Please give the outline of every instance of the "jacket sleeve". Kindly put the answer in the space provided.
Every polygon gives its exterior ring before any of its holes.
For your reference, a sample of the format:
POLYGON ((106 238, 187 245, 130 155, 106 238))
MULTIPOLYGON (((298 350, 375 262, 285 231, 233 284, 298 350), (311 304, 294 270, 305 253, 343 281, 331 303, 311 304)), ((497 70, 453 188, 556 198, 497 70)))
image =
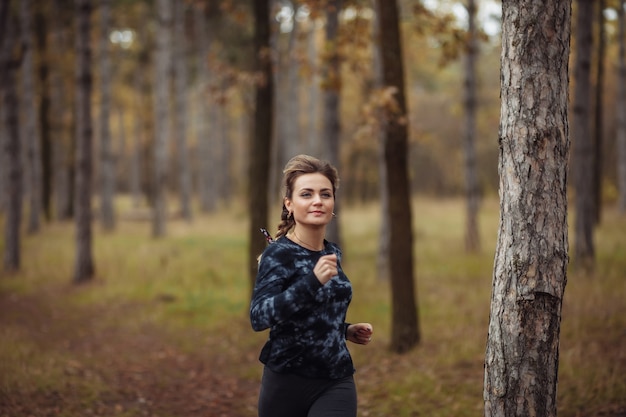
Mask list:
POLYGON ((293 263, 287 260, 284 252, 277 250, 266 250, 260 261, 250 307, 250 317, 252 328, 256 331, 262 331, 286 320, 294 314, 312 304, 315 300, 315 295, 322 285, 312 272, 300 278, 293 280, 292 285, 286 286, 293 274, 298 272, 294 270, 293 263))

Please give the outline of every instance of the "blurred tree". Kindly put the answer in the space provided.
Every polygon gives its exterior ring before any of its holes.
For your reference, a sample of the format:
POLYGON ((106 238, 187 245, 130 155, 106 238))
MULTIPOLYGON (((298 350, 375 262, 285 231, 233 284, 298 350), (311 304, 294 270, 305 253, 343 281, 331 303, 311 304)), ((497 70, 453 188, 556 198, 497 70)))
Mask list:
POLYGON ((467 251, 472 253, 480 251, 480 240, 478 224, 478 213, 480 201, 480 193, 478 181, 477 165, 475 144, 477 103, 476 80, 476 61, 478 57, 478 35, 476 25, 476 0, 467 0, 468 26, 465 65, 465 101, 464 101, 466 117, 464 141, 466 216, 465 245, 467 251))
POLYGON ((91 205, 92 191, 92 173, 93 159, 92 155, 93 143, 93 127, 91 111, 92 87, 93 83, 92 66, 92 52, 90 44, 92 4, 90 0, 76 0, 75 4, 76 20, 76 141, 76 192, 75 197, 76 219, 76 256, 73 282, 80 283, 93 279, 95 272, 92 250, 92 209, 91 205))
POLYGON ((593 41, 592 28, 594 7, 592 0, 577 0, 576 38, 576 49, 574 67, 573 130, 572 140, 574 153, 573 158, 575 201, 575 251, 576 261, 586 267, 591 267, 594 260, 593 227, 595 223, 594 206, 593 148, 591 126, 591 111, 590 107, 591 99, 591 57, 593 41))
POLYGON ((37 126, 37 109, 35 97, 34 66, 34 58, 35 52, 33 38, 32 9, 34 4, 29 0, 20 1, 20 10, 21 40, 24 50, 21 75, 22 86, 21 95, 21 109, 23 113, 23 129, 21 130, 22 142, 26 148, 28 175, 29 215, 27 225, 28 233, 38 233, 40 229, 42 190, 42 161, 41 144, 37 126))
POLYGON ((617 151, 618 157, 617 161, 618 183, 618 208, 620 213, 626 214, 626 47, 624 38, 626 33, 626 22, 624 8, 624 0, 620 0, 617 10, 618 16, 618 34, 619 51, 618 66, 617 126, 617 151))
POLYGON ((8 176, 7 187, 8 200, 4 228, 5 237, 3 267, 5 272, 11 273, 16 272, 20 269, 21 261, 21 239, 20 234, 22 211, 23 185, 23 170, 21 162, 21 145, 19 127, 19 102, 15 84, 23 53, 19 39, 19 31, 15 17, 11 12, 11 0, 0 0, 0 90, 3 108, 4 121, 7 131, 6 143, 4 144, 9 164, 7 171, 8 176))
POLYGON ((173 17, 172 0, 157 0, 156 9, 157 21, 156 46, 154 106, 154 123, 155 127, 153 149, 153 206, 152 233, 154 237, 163 237, 166 232, 167 213, 166 192, 169 137, 171 133, 171 128, 169 116, 170 84, 172 46, 171 41, 173 17))
POLYGON ((248 179, 248 211, 250 215, 249 231, 248 235, 249 243, 248 262, 249 278, 253 289, 257 269, 257 256, 262 253, 266 243, 260 234, 259 229, 267 226, 268 216, 268 202, 270 155, 270 150, 273 127, 273 98, 274 92, 270 43, 270 13, 269 0, 252 0, 252 7, 254 19, 254 36, 253 40, 256 63, 256 83, 254 118, 254 124, 250 140, 248 163, 249 168, 248 179))
POLYGON ((111 128, 111 100, 112 86, 111 57, 111 43, 109 37, 111 29, 111 0, 101 0, 99 4, 100 28, 99 53, 100 87, 100 106, 99 123, 100 133, 99 137, 100 141, 99 149, 100 153, 100 218, 104 230, 111 231, 115 228, 114 196, 115 192, 115 159, 112 147, 111 128))
POLYGON ((398 9, 396 0, 377 0, 376 4, 379 22, 382 76, 383 85, 392 91, 392 98, 389 102, 388 113, 383 127, 386 176, 386 186, 389 197, 389 258, 392 298, 392 322, 391 347, 392 351, 399 353, 408 351, 420 341, 420 334, 415 294, 413 251, 413 235, 411 201, 407 162, 408 150, 408 122, 404 80, 403 59, 400 34, 398 9))
POLYGON ((556 416, 558 357, 561 312, 568 264, 567 181, 569 142, 568 129, 568 70, 571 5, 569 1, 553 0, 514 0, 503 2, 501 77, 501 93, 502 101, 499 138, 500 218, 495 260, 485 364, 484 385, 485 416, 556 416))
POLYGON ((176 147, 178 159, 178 192, 182 217, 188 221, 192 221, 192 212, 191 208, 192 190, 189 155, 189 151, 187 143, 188 121, 188 108, 187 104, 188 94, 188 65, 189 45, 186 34, 186 21, 188 6, 186 2, 174 1, 174 50, 175 56, 174 61, 175 91, 174 130, 176 141, 176 147))
MULTIPOLYGON (((322 136, 321 140, 322 144, 321 152, 322 158, 329 161, 341 172, 339 153, 339 146, 341 131, 340 104, 341 96, 341 67, 338 36, 339 28, 339 15, 342 8, 343 0, 327 0, 326 5, 326 17, 324 55, 322 62, 322 136)), ((340 221, 336 218, 328 226, 326 232, 327 239, 342 246, 340 232, 340 221)), ((337 214, 341 212, 341 201, 337 198, 334 209, 337 214)))
POLYGON ((602 205, 602 185, 603 157, 602 153, 603 145, 603 107, 605 76, 604 63, 606 52, 605 17, 604 18, 605 0, 598 0, 597 5, 597 16, 598 38, 596 52, 596 57, 597 67, 596 74, 595 97, 594 128, 593 137, 594 148, 593 173, 594 206, 593 208, 595 225, 599 224, 601 219, 602 205))

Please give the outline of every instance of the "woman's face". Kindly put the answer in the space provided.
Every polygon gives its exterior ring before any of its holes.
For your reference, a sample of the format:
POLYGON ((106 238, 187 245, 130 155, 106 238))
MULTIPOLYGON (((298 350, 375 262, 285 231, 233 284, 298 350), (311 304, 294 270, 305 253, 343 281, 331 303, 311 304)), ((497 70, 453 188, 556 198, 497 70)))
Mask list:
POLYGON ((324 226, 331 221, 334 207, 334 198, 332 184, 328 178, 320 173, 302 174, 295 180, 291 199, 285 198, 285 206, 292 214, 296 224, 311 226, 324 226))

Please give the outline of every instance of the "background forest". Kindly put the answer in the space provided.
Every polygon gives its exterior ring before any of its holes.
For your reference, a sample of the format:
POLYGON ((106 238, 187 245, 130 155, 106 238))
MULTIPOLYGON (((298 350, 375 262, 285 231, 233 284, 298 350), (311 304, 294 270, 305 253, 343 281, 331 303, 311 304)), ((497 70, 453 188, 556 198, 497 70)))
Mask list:
MULTIPOLYGON (((273 95, 267 227, 271 232, 279 220, 281 168, 291 156, 304 152, 334 161, 340 170, 338 223, 346 260, 344 268, 356 288, 351 315, 375 324, 376 340, 369 350, 353 346, 362 416, 481 415, 484 355, 498 218, 498 171, 500 104, 500 1, 476 0, 475 27, 469 24, 468 1, 399 0, 407 104, 408 170, 412 207, 416 286, 422 341, 403 355, 392 352, 390 283, 379 267, 384 182, 380 141, 384 113, 395 105, 394 92, 381 84, 377 17, 371 0, 315 1, 271 0, 269 50, 255 49, 253 2, 241 0, 19 0, 0 1, 1 88, 0 219, 4 265, 0 283, 0 417, 49 415, 254 416, 261 367, 256 358, 266 334, 253 334, 246 317, 250 290, 247 251, 253 239, 249 232, 251 213, 247 203, 257 186, 249 168, 254 162, 256 88, 266 83, 256 66, 258 56, 271 60, 273 95), (478 197, 476 242, 468 244, 468 205, 478 197), (94 254, 86 280, 79 273, 85 250, 94 254), (337 26, 332 30, 328 3, 337 7, 337 26)), ((624 124, 622 101, 623 45, 619 0, 592 1, 584 33, 573 17, 570 66, 572 155, 569 170, 571 265, 563 311, 559 379, 559 414, 566 416, 626 416, 626 281, 626 190, 620 184, 619 169, 626 161, 618 145, 624 124), (581 33, 588 34, 586 106, 576 105, 581 33), (574 222, 578 207, 591 207, 591 249, 575 246, 586 227, 574 222), (587 131, 584 164, 575 138, 587 131), (584 177, 593 178, 584 194, 579 186, 584 177)))

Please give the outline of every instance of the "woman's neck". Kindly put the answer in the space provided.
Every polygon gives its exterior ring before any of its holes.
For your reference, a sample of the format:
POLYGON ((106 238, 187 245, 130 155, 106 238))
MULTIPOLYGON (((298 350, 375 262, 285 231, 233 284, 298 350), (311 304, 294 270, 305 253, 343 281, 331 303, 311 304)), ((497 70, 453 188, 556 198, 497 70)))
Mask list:
POLYGON ((316 251, 321 251, 324 247, 324 238, 325 232, 324 228, 317 230, 311 230, 303 228, 299 228, 296 226, 289 232, 288 237, 299 245, 311 250, 316 251))

